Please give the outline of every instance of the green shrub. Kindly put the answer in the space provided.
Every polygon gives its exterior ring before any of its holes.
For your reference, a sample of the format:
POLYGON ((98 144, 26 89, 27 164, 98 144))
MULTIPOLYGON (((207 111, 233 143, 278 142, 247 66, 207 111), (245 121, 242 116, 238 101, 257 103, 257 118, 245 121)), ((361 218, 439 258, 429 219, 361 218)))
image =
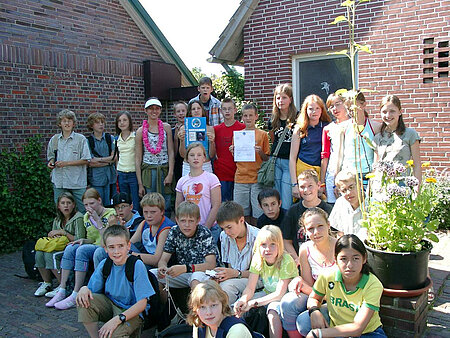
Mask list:
POLYGON ((0 236, 0 253, 9 252, 21 247, 26 240, 35 239, 44 235, 50 230, 52 220, 55 214, 52 185, 50 179, 49 170, 41 157, 42 151, 42 146, 39 135, 28 139, 21 149, 13 149, 0 152, 0 236))
POLYGON ((444 172, 436 175, 436 181, 434 198, 436 205, 431 212, 430 219, 437 219, 439 222, 438 229, 443 229, 450 230, 450 175, 444 172))

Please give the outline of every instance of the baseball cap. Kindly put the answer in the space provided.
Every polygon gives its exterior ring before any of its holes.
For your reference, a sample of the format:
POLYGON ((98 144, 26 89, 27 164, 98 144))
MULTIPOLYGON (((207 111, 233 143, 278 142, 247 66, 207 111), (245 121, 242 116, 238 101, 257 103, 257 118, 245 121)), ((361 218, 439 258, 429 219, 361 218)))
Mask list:
POLYGON ((116 206, 119 204, 124 203, 132 205, 132 200, 131 195, 127 193, 122 192, 120 193, 115 194, 112 200, 112 207, 116 206))
POLYGON ((160 107, 162 107, 162 105, 160 101, 156 98, 152 98, 148 100, 147 100, 145 104, 144 109, 145 109, 152 105, 156 105, 160 107))

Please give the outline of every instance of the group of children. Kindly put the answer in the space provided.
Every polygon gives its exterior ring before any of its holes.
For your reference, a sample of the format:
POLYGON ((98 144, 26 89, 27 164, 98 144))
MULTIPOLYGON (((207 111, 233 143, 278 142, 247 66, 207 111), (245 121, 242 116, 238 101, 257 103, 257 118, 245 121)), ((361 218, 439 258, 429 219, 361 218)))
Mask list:
POLYGON ((358 93, 354 119, 347 99, 333 93, 327 101, 327 107, 336 120, 332 122, 323 101, 316 94, 306 97, 298 116, 293 102, 292 87, 286 84, 278 86, 274 93, 273 114, 268 133, 256 127, 258 112, 254 104, 242 106, 242 123, 235 120, 236 104, 230 98, 220 102, 213 97, 211 79, 200 79, 199 95, 187 104, 180 102, 173 105, 178 124, 173 128, 160 120, 162 102, 152 97, 144 105, 148 117, 134 134, 132 116, 127 111, 116 115, 116 138, 104 131, 104 115, 96 113, 89 116, 87 125, 94 133, 87 138, 73 131, 76 120, 74 112, 63 110, 57 115, 61 133, 53 136, 48 145, 48 165, 51 169, 57 213, 49 237, 66 236, 70 242, 63 253, 36 252, 36 264, 44 281, 34 295, 51 297, 46 306, 64 310, 78 305, 79 319, 91 336, 117 334, 129 335, 140 328, 143 311, 148 308, 147 299, 157 292, 165 304, 168 288, 191 288, 189 323, 194 324, 196 336, 214 337, 219 329, 232 334, 252 335, 244 320, 230 319, 232 308, 236 316, 245 318, 251 308, 266 307, 270 337, 281 337, 284 328, 291 337, 369 336, 373 333, 383 337, 378 311, 382 286, 366 265, 367 255, 362 242, 367 234, 359 225, 362 189, 355 168, 363 166, 363 173, 370 172, 374 161, 388 159, 403 161, 414 159, 420 175, 420 156, 417 132, 404 126, 399 99, 394 96, 384 98, 380 107, 383 123, 376 124, 367 117, 364 97, 358 93), (233 131, 245 130, 255 131, 255 162, 234 162, 233 131), (186 147, 184 121, 185 117, 207 117, 208 150, 200 143, 193 143, 186 147), (271 156, 281 141, 275 164, 275 188, 263 187, 256 178, 262 162, 271 156), (127 256, 138 256, 142 261, 134 264, 134 282, 128 280, 127 256), (150 284, 146 270, 151 271, 159 283, 158 291, 150 284), (67 284, 71 271, 75 272, 73 291, 69 294, 67 284), (174 186, 175 190, 175 223, 170 218, 174 186), (87 286, 83 286, 92 262, 95 269, 87 286), (103 270, 108 259, 112 260, 112 271, 106 276, 103 270), (52 274, 60 285, 52 291, 52 274), (105 323, 99 331, 96 323, 100 321, 105 323), (370 139, 379 146, 373 151, 370 139), (329 302, 322 306, 324 295, 329 302), (116 192, 116 176, 120 193, 116 192))

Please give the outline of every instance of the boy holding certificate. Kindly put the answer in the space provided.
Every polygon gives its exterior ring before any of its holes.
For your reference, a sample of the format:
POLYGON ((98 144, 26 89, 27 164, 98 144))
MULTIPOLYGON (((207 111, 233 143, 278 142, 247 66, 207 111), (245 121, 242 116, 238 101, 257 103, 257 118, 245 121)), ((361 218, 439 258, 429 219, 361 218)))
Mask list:
POLYGON ((233 144, 229 149, 234 154, 237 168, 235 175, 234 200, 244 208, 245 221, 256 226, 256 220, 263 212, 258 203, 258 194, 263 188, 257 181, 257 175, 263 161, 269 160, 269 142, 267 133, 255 127, 255 123, 258 117, 256 105, 252 104, 245 104, 242 109, 242 119, 246 128, 242 131, 235 131, 234 134, 239 133, 245 138, 247 130, 249 138, 254 138, 254 154, 252 154, 255 160, 249 161, 236 161, 236 157, 242 158, 246 156, 238 156, 240 151, 245 151, 245 147, 249 145, 244 142, 236 142, 236 135, 233 139, 233 144))

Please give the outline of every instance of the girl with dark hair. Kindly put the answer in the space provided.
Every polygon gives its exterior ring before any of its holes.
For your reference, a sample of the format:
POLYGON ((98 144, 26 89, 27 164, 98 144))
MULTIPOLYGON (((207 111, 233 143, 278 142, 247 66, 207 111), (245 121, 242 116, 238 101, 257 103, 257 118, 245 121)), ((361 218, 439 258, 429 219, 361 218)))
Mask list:
POLYGON ((275 175, 274 188, 280 192, 283 208, 288 210, 292 204, 292 191, 290 178, 289 163, 290 148, 292 137, 293 128, 297 115, 297 110, 294 104, 292 85, 288 84, 281 84, 276 87, 274 91, 273 102, 272 117, 268 124, 269 134, 272 141, 271 156, 273 156, 283 134, 285 129, 287 129, 276 157, 275 166, 275 175))
POLYGON ((299 315, 297 319, 297 328, 300 333, 307 338, 336 337, 387 337, 383 330, 379 314, 380 299, 383 291, 383 286, 376 276, 371 273, 367 260, 367 253, 363 243, 356 235, 344 235, 335 244, 335 256, 338 269, 333 270, 319 276, 313 287, 307 303, 308 310, 299 315), (327 306, 321 306, 325 296, 327 300, 327 306))
MULTIPOLYGON (((86 237, 86 229, 83 220, 83 215, 77 211, 75 198, 73 196, 70 192, 64 192, 57 198, 56 209, 57 215, 53 221, 52 229, 47 236, 51 238, 61 236, 66 236, 70 242, 86 237)), ((36 264, 35 265, 38 269, 43 280, 43 282, 36 291, 34 295, 39 297, 44 295, 47 297, 51 298, 59 291, 59 287, 52 291, 52 278, 51 273, 60 281, 61 276, 59 272, 60 266, 60 259, 54 256, 55 252, 47 252, 36 250, 35 255, 36 264)))
POLYGON ((413 160, 414 164, 413 171, 414 175, 420 182, 422 174, 421 169, 420 144, 420 138, 418 134, 414 129, 406 127, 403 120, 401 103, 398 97, 394 95, 387 95, 382 100, 380 104, 380 112, 383 123, 381 127, 381 132, 375 136, 374 141, 377 147, 375 151, 375 163, 381 160, 388 161, 398 161, 406 166, 408 160, 413 160))
POLYGON ((135 153, 135 133, 133 130, 133 121, 130 113, 126 111, 122 111, 117 114, 115 124, 116 128, 118 153, 120 154, 117 165, 119 191, 131 195, 133 204, 133 209, 140 212, 141 209, 139 204, 140 200, 139 195, 139 187, 136 174, 135 153))

